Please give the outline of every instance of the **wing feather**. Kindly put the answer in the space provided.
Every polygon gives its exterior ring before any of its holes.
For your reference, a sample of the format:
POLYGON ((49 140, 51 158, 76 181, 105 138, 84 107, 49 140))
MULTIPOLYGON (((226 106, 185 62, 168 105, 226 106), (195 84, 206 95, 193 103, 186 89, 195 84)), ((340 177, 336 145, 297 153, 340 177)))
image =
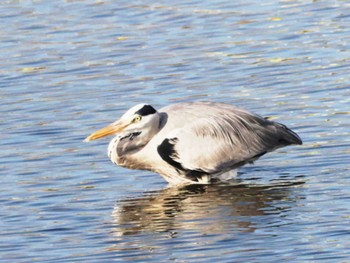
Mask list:
POLYGON ((301 140, 296 134, 283 125, 268 120, 259 116, 238 108, 222 104, 212 107, 209 103, 206 108, 211 108, 210 112, 198 114, 192 113, 192 120, 194 116, 195 121, 185 124, 169 133, 167 137, 158 147, 158 152, 163 159, 177 169, 184 171, 187 175, 209 174, 230 170, 255 160, 266 153, 275 149, 281 147, 291 144, 300 144, 301 140))

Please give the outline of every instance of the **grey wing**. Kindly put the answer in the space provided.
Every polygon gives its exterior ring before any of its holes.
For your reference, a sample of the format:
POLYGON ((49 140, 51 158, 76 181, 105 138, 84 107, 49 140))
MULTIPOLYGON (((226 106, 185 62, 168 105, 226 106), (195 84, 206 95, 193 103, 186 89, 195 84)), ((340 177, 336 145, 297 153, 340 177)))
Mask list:
POLYGON ((264 154, 277 148, 292 144, 300 144, 301 140, 296 134, 283 125, 278 123, 269 121, 259 116, 243 111, 236 112, 228 112, 197 119, 194 123, 189 124, 170 133, 164 141, 158 146, 158 152, 162 158, 164 160, 177 169, 184 172, 189 177, 201 174, 212 174, 217 172, 230 170, 255 160, 264 154))

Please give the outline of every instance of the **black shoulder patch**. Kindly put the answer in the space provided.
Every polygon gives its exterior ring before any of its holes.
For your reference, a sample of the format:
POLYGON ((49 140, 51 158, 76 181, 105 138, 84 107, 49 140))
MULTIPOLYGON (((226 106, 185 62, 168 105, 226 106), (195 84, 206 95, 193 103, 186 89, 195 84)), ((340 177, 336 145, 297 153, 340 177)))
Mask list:
POLYGON ((135 112, 135 114, 138 114, 142 116, 145 116, 156 113, 156 110, 150 105, 144 105, 142 108, 135 112))
POLYGON ((198 177, 209 173, 207 173, 200 169, 194 170, 186 169, 186 168, 182 166, 182 164, 174 160, 174 157, 178 155, 174 148, 176 143, 178 140, 178 138, 173 138, 171 139, 166 139, 159 145, 157 149, 158 153, 163 160, 178 170, 178 172, 183 174, 184 175, 188 178, 195 181, 197 180, 197 176, 198 177))
POLYGON ((173 138, 171 139, 165 139, 157 148, 158 153, 163 160, 174 167, 179 170, 184 170, 184 169, 180 163, 174 160, 174 156, 177 154, 174 148, 175 144, 178 140, 177 138, 173 138))

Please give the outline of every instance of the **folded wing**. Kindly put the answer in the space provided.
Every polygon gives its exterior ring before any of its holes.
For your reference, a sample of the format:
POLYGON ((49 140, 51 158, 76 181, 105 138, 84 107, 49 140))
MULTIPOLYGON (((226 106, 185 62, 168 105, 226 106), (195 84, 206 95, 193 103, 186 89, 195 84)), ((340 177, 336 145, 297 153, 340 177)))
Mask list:
POLYGON ((300 144, 302 143, 298 135, 283 125, 276 122, 273 122, 243 110, 238 110, 224 109, 218 114, 209 114, 204 118, 198 118, 193 122, 171 132, 163 142, 158 147, 158 152, 162 159, 189 177, 195 177, 202 174, 212 174, 233 169, 255 160, 267 152, 292 144, 300 144))

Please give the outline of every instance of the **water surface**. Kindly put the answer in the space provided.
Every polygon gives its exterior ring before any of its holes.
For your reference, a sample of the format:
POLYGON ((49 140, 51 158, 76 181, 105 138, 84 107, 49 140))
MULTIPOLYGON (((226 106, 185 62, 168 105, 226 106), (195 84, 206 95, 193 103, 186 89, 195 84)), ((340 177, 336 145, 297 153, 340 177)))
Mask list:
POLYGON ((345 1, 221 1, 82 1, 9 1, 0 3, 0 52, 1 144, 0 229, 0 262, 7 262, 168 262, 346 262, 350 260, 350 211, 349 207, 350 185, 349 162, 350 131, 349 44, 350 5, 345 1), (304 145, 285 148, 264 156, 254 164, 241 169, 237 181, 229 185, 169 188, 161 177, 149 172, 128 170, 112 165, 106 155, 108 139, 86 144, 81 141, 93 131, 115 120, 134 104, 146 102, 157 108, 176 102, 198 100, 215 101, 233 104, 275 119, 294 129, 303 139, 304 145))

